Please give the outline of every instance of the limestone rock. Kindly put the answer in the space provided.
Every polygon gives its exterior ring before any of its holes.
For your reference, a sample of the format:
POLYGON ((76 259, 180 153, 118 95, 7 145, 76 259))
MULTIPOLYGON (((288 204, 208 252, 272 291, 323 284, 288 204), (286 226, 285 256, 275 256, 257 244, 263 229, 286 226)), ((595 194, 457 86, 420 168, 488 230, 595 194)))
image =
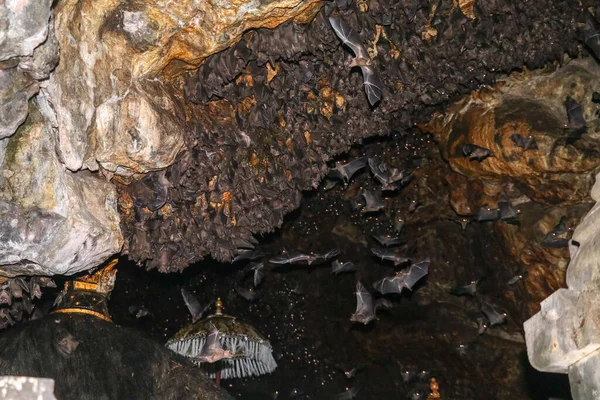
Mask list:
POLYGON ((319 6, 317 1, 282 0, 250 2, 246 0, 231 1, 226 5, 193 1, 175 2, 160 0, 142 3, 124 3, 112 1, 69 0, 59 2, 56 7, 56 30, 62 58, 70 61, 59 65, 46 86, 57 115, 60 143, 60 160, 71 170, 102 168, 123 175, 130 175, 164 168, 173 163, 177 155, 183 148, 183 133, 188 130, 184 108, 173 93, 182 93, 179 84, 169 77, 183 68, 197 67, 204 58, 235 43, 248 28, 273 27, 291 18, 312 16, 319 6))
POLYGON ((14 57, 25 56, 29 56, 33 54, 34 49, 46 39, 48 24, 50 13, 51 0, 14 0, 0 3, 0 61, 7 60, 14 57))
POLYGON ((9 376, 0 377, 0 399, 7 400, 56 400, 54 393, 54 380, 46 378, 9 376))
POLYGON ((114 186, 88 172, 73 173, 65 169, 56 157, 56 128, 40 113, 39 100, 31 103, 32 109, 28 119, 11 138, 2 140, 7 143, 1 147, 0 164, 0 275, 39 274, 43 275, 75 273, 97 265, 120 250, 122 244, 114 186))
POLYGON ((571 366, 570 365, 568 373, 572 398, 575 399, 596 399, 600 398, 600 374, 597 373, 600 371, 600 351, 595 351, 571 366))

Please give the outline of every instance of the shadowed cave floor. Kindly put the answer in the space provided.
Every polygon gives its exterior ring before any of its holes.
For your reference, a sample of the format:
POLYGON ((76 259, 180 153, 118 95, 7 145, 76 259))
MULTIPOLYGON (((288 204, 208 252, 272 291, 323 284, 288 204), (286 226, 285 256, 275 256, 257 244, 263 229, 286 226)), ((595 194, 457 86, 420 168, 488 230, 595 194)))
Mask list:
POLYGON ((262 297, 252 304, 236 294, 232 287, 245 263, 221 264, 208 260, 190 267, 181 274, 166 275, 144 270, 126 261, 120 264, 116 286, 110 301, 111 314, 117 324, 136 328, 163 343, 191 320, 178 290, 183 287, 195 293, 203 305, 221 296, 227 313, 252 324, 272 342, 279 367, 272 375, 251 379, 223 381, 223 386, 235 396, 245 399, 273 399, 302 398, 327 399, 355 384, 365 385, 358 399, 407 399, 415 389, 427 389, 427 383, 415 379, 405 384, 400 374, 403 368, 425 369, 438 379, 443 397, 450 399, 525 399, 570 398, 567 376, 538 373, 530 366, 526 354, 518 301, 511 293, 519 283, 509 287, 504 284, 519 268, 504 249, 502 238, 493 226, 504 222, 470 224, 463 233, 459 225, 445 218, 452 214, 440 176, 450 172, 427 137, 418 137, 407 145, 407 138, 397 135, 390 138, 376 139, 352 151, 347 160, 366 154, 376 154, 396 166, 400 159, 420 166, 414 183, 386 200, 386 209, 379 214, 365 215, 350 212, 348 199, 359 187, 373 185, 368 172, 363 172, 346 188, 339 186, 328 192, 318 191, 305 194, 301 208, 289 216, 280 230, 259 239, 259 248, 271 258, 283 249, 322 252, 335 247, 341 250, 340 260, 355 262, 358 272, 332 276, 329 264, 306 268, 289 267, 277 268, 266 263, 267 276, 260 289, 262 297), (391 233, 391 219, 396 211, 406 216, 406 224, 400 235, 415 252, 415 259, 431 256, 429 274, 411 293, 390 298, 394 304, 393 309, 378 312, 378 320, 366 327, 352 324, 348 319, 356 307, 355 284, 359 278, 368 286, 377 279, 393 273, 394 268, 371 257, 370 248, 376 245, 369 234, 373 232, 391 233), (476 318, 480 316, 475 299, 451 296, 447 289, 484 276, 479 286, 480 296, 509 315, 507 324, 489 329, 481 337, 477 333, 476 318), (346 380, 334 364, 368 366, 352 381, 346 380), (152 313, 149 317, 137 319, 127 311, 130 306, 143 306, 152 313), (408 201, 417 197, 421 205, 413 214, 407 211, 408 201), (461 345, 467 346, 463 354, 458 350, 461 345))

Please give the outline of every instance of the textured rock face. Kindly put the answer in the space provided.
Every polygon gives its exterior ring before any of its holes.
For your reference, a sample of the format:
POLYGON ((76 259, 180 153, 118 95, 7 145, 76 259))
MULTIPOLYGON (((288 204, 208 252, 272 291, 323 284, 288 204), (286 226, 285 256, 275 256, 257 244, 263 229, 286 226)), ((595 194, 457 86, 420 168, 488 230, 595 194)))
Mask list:
POLYGON ((120 250, 122 242, 116 205, 116 195, 113 185, 87 172, 71 173, 61 164, 56 154, 56 130, 42 113, 36 101, 32 101, 28 120, 12 137, 5 139, 6 145, 1 153, 0 176, 0 275, 12 276, 22 274, 72 274, 96 265, 120 250))

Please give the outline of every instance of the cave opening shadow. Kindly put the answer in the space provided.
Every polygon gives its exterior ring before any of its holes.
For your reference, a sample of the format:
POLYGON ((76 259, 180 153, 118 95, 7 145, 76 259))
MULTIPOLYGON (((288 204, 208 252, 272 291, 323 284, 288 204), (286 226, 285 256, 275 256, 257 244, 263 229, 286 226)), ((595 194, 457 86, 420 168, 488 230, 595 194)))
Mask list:
POLYGON ((569 381, 567 374, 541 372, 535 369, 530 363, 526 352, 521 352, 521 362, 523 366, 525 383, 526 389, 533 400, 546 400, 551 399, 572 400, 569 381))

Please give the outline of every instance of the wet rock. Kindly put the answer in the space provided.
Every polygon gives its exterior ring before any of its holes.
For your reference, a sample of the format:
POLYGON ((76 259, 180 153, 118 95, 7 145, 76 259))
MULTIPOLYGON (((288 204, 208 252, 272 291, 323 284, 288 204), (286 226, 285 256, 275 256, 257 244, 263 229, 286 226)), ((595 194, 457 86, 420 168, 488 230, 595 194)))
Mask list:
POLYGON ((37 101, 32 101, 29 118, 12 137, 3 140, 4 144, 0 157, 0 274, 9 276, 30 275, 72 274, 89 268, 100 263, 121 249, 122 242, 116 205, 116 195, 112 185, 88 172, 73 173, 65 169, 56 156, 56 129, 43 113, 45 108, 40 97, 37 101))

